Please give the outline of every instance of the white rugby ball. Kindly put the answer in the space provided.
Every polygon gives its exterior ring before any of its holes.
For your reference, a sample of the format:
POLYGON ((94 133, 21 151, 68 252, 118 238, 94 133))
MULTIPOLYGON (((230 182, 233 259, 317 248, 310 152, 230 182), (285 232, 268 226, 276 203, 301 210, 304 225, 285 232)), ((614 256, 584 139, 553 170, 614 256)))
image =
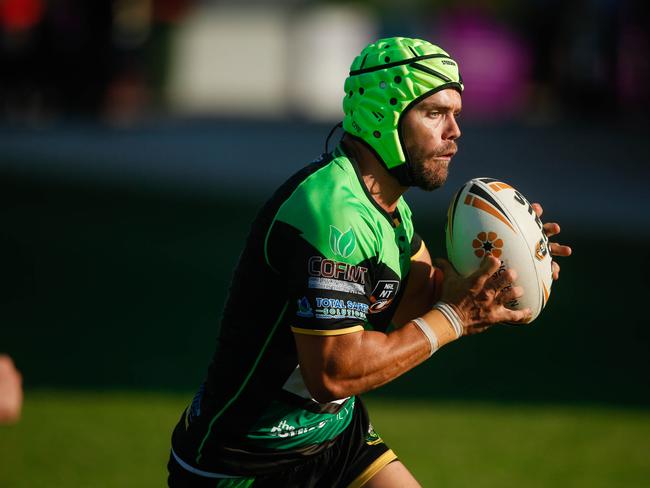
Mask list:
POLYGON ((507 308, 516 309, 530 308, 532 315, 531 322, 538 316, 548 302, 552 284, 552 267, 548 239, 543 230, 543 225, 526 198, 511 186, 496 179, 483 177, 470 180, 462 186, 451 201, 448 211, 446 230, 446 244, 449 261, 461 275, 466 276, 477 270, 484 256, 490 254, 500 259, 502 263, 500 270, 511 268, 517 272, 517 279, 513 285, 523 287, 524 296, 507 304, 507 308))

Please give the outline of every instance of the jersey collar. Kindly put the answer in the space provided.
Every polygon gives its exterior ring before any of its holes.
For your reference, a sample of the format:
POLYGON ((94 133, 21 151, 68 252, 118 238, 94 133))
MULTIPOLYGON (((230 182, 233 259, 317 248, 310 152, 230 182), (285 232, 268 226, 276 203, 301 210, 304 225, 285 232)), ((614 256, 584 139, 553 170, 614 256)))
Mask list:
POLYGON ((357 162, 355 158, 345 152, 341 144, 338 144, 333 153, 333 157, 344 157, 349 161, 356 175, 357 179, 367 198, 373 205, 388 221, 393 228, 398 227, 401 223, 401 217, 399 213, 399 208, 397 207, 392 215, 382 208, 369 191, 364 181, 357 162))

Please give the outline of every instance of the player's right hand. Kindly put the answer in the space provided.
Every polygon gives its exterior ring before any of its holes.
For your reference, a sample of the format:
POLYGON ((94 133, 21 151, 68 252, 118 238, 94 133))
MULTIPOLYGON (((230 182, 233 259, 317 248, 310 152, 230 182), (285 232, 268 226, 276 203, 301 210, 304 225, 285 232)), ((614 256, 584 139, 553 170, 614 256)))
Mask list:
POLYGON ((494 325, 503 322, 526 323, 532 316, 530 309, 518 310, 513 310, 506 308, 506 304, 523 296, 523 288, 511 285, 516 278, 516 272, 512 269, 502 268, 500 260, 488 254, 482 261, 479 269, 466 278, 459 275, 450 263, 443 259, 437 259, 435 263, 442 271, 444 275, 442 286, 441 300, 454 307, 462 322, 464 330, 463 335, 469 335, 481 332, 494 325))

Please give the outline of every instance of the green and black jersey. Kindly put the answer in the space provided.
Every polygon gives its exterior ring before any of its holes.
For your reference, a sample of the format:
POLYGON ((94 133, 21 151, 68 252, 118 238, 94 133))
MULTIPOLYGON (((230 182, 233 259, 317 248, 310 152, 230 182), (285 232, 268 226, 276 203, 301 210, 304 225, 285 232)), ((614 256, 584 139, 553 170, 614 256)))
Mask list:
POLYGON ((309 165, 289 179, 262 208, 253 225, 234 275, 222 319, 217 346, 206 380, 176 426, 172 439, 173 455, 185 466, 197 472, 248 475, 265 473, 300 461, 325 449, 349 424, 357 400, 354 396, 323 404, 313 400, 304 383, 299 366, 293 334, 336 335, 360 332, 364 329, 388 331, 394 311, 405 288, 411 257, 422 248, 422 240, 414 233, 409 206, 400 198, 395 214, 389 215, 372 198, 362 180, 356 162, 345 155, 339 146, 334 152, 309 165))

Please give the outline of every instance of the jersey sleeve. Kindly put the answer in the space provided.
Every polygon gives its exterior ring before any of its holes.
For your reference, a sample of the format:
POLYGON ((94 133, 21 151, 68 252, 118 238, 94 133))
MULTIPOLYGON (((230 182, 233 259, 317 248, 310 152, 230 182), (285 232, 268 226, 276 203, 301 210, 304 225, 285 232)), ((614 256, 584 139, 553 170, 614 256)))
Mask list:
POLYGON ((292 318, 291 328, 294 333, 325 336, 353 333, 363 330, 371 304, 372 278, 375 273, 377 237, 368 222, 362 217, 363 209, 348 208, 345 212, 333 212, 328 209, 318 212, 303 209, 299 216, 286 211, 278 215, 269 232, 266 245, 267 264, 273 268, 280 277, 280 282, 287 287, 288 312, 292 318))
POLYGON ((410 254, 412 260, 417 259, 420 254, 424 251, 425 247, 424 242, 420 235, 414 232, 411 240, 410 247, 410 254))

